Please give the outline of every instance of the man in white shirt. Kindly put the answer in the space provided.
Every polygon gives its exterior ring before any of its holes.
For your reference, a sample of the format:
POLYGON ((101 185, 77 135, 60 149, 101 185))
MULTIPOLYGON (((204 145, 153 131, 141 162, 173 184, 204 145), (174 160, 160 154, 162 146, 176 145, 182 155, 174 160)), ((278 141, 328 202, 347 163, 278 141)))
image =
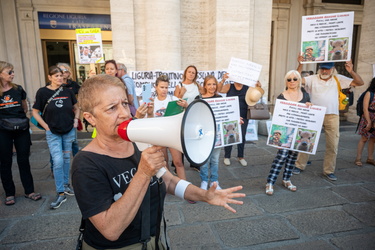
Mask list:
MULTIPOLYGON (((351 61, 347 61, 345 64, 345 68, 352 77, 352 79, 337 73, 333 62, 319 64, 319 69, 317 74, 302 78, 302 82, 305 86, 306 91, 310 94, 311 103, 314 105, 323 106, 327 108, 323 123, 326 139, 326 147, 323 165, 323 173, 329 180, 333 181, 338 180, 334 173, 336 165, 336 161, 338 149, 339 137, 339 121, 338 80, 342 89, 352 86, 362 86, 364 83, 360 76, 353 71, 353 65, 351 61)), ((294 174, 298 174, 305 169, 309 156, 309 154, 299 153, 296 164, 296 167, 293 171, 294 174)), ((303 57, 301 55, 298 59, 299 65, 297 70, 301 73, 303 57)))

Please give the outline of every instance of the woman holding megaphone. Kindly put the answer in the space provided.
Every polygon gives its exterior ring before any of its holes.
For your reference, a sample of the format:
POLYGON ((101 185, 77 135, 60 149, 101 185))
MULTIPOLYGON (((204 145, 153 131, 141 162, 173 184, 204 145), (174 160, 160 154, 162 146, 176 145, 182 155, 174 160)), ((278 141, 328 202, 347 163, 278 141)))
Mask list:
POLYGON ((165 249, 159 239, 160 228, 164 199, 166 192, 184 199, 203 201, 213 205, 222 206, 232 212, 237 212, 228 204, 244 204, 234 198, 245 197, 244 193, 235 193, 243 188, 240 186, 216 191, 216 183, 208 190, 201 189, 167 171, 160 179, 155 178, 156 173, 167 164, 160 146, 153 146, 140 152, 134 143, 124 140, 118 135, 118 129, 121 124, 131 118, 129 107, 124 85, 118 78, 106 75, 99 75, 86 80, 79 91, 78 102, 86 120, 97 129, 97 136, 75 156, 72 169, 72 177, 77 200, 84 222, 83 245, 82 249, 111 249, 122 248, 130 246, 134 249, 155 249, 158 244, 160 249, 165 249))

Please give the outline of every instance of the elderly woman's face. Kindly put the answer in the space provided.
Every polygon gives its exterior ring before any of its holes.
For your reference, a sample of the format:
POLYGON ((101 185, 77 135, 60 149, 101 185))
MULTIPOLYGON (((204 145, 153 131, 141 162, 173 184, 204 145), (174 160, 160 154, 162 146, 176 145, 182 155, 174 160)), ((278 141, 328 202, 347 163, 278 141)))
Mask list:
POLYGON ((122 88, 118 87, 111 86, 102 91, 98 93, 96 98, 99 98, 98 105, 94 108, 93 113, 93 117, 98 133, 105 136, 114 137, 118 137, 117 131, 120 124, 126 120, 131 119, 130 109, 129 109, 127 96, 122 88))
POLYGON ((288 89, 292 89, 299 88, 300 84, 299 80, 297 76, 293 74, 291 74, 287 79, 287 84, 286 82, 288 89))

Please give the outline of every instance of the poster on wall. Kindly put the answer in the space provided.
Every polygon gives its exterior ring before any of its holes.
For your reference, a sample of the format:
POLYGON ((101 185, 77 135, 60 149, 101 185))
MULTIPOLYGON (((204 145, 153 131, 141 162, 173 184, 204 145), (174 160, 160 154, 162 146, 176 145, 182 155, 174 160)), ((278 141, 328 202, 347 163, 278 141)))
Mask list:
POLYGON ((236 95, 235 97, 215 98, 204 99, 210 106, 214 114, 217 128, 216 140, 215 144, 215 148, 218 148, 237 144, 242 143, 242 135, 240 122, 240 118, 238 97, 236 95))
POLYGON ((313 105, 311 106, 301 103, 277 99, 276 102, 273 116, 270 130, 267 141, 267 145, 279 148, 283 148, 309 154, 315 154, 319 140, 326 109, 325 107, 313 105))
POLYGON ((104 60, 102 44, 101 29, 99 28, 90 28, 86 29, 76 29, 76 37, 79 55, 78 56, 80 65, 81 64, 100 63, 104 63, 104 60))
POLYGON ((259 78, 262 67, 262 65, 257 64, 253 62, 246 60, 232 57, 229 64, 228 68, 229 78, 230 81, 237 82, 248 86, 255 87, 256 84, 259 78))
POLYGON ((326 62, 333 62, 348 61, 351 57, 352 39, 354 20, 354 12, 344 12, 340 13, 335 13, 318 15, 302 16, 302 25, 301 54, 303 57, 303 63, 326 62))

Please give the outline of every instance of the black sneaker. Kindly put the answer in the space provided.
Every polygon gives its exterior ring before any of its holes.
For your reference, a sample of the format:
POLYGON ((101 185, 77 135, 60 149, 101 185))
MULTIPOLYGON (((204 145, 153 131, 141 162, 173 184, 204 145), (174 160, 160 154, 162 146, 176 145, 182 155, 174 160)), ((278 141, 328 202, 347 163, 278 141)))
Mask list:
POLYGON ((67 199, 65 195, 66 194, 62 195, 57 194, 56 200, 50 204, 50 209, 56 209, 60 207, 62 203, 66 201, 67 199))

